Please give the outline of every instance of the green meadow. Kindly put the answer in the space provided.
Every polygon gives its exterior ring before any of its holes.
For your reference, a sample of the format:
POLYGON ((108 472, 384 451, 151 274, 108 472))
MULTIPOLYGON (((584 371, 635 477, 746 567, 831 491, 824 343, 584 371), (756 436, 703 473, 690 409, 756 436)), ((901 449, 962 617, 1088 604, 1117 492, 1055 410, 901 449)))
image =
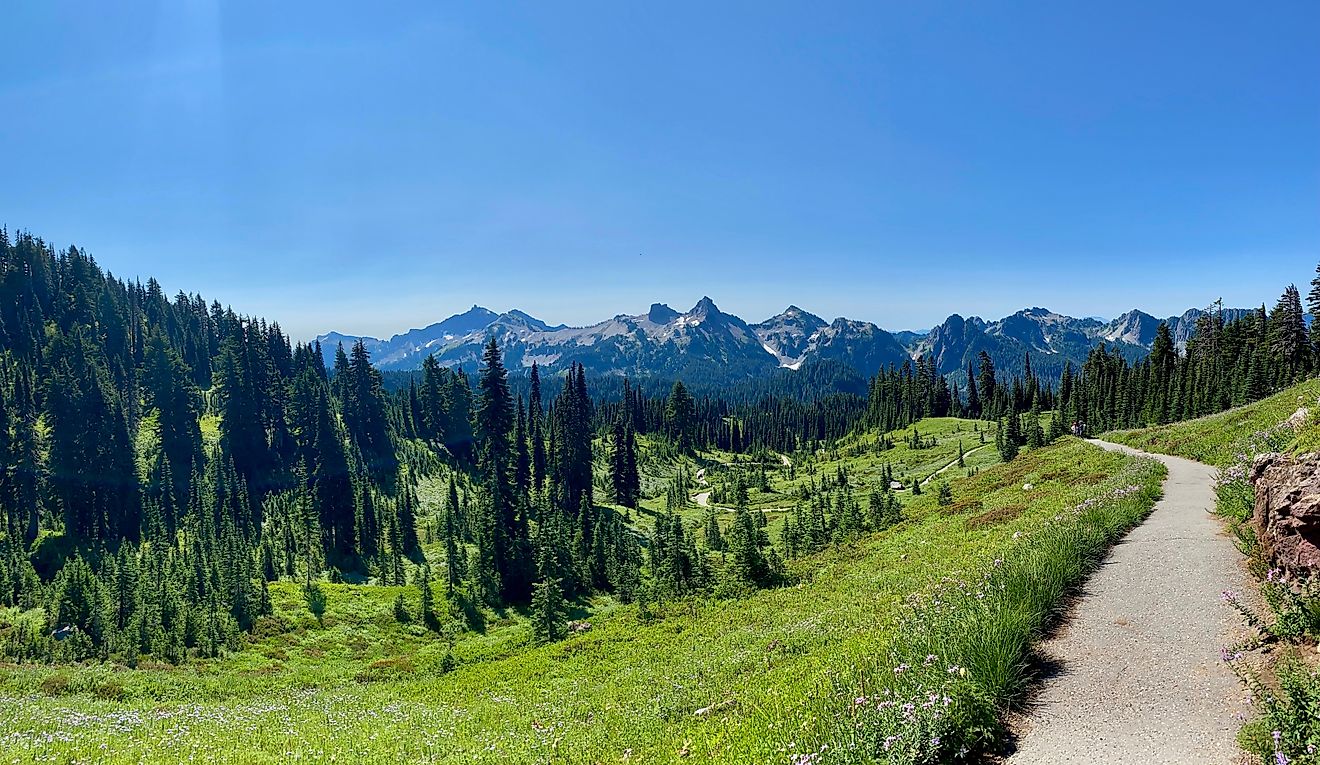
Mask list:
MULTIPOLYGON (((790 584, 732 599, 698 599, 623 605, 606 598, 574 605, 590 627, 554 644, 535 644, 527 615, 517 611, 465 613, 454 603, 454 621, 469 628, 438 634, 396 614, 397 596, 414 615, 419 607, 416 588, 325 584, 329 602, 322 622, 308 612, 297 583, 272 584, 275 614, 264 618, 237 653, 178 665, 7 666, 0 670, 0 762, 128 762, 174 761, 291 762, 581 763, 702 761, 766 763, 953 761, 998 742, 1000 714, 1030 683, 1030 645, 1113 540, 1149 512, 1163 474, 1157 463, 1106 452, 1074 438, 1024 453, 1010 464, 988 464, 995 451, 990 433, 983 461, 966 458, 967 468, 947 471, 954 503, 941 507, 933 491, 906 497, 902 524, 788 564, 790 584)), ((969 450, 980 443, 970 421, 934 420, 917 425, 937 445, 915 450, 900 444, 877 454, 875 434, 860 436, 825 454, 798 456, 774 469, 773 493, 790 498, 797 485, 844 468, 860 489, 875 479, 885 462, 907 476, 927 476, 957 459, 958 440, 969 450)), ((719 465, 719 455, 705 454, 685 468, 719 465)), ((0 611, 0 631, 23 618, 0 611)))

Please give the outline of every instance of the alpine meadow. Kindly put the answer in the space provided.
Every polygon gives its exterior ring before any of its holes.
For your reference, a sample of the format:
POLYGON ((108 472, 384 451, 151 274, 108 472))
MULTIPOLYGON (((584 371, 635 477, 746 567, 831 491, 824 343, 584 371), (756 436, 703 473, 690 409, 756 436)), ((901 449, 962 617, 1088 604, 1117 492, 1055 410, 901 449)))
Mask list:
POLYGON ((1320 142, 1315 7, 1285 2, 1245 19, 1230 8, 1122 3, 1099 8, 828 3, 820 8, 366 6, 198 2, 149 10, 64 0, 12 10, 13 43, 0 52, 0 91, 13 107, 0 138, 0 534, 0 763, 730 763, 756 765, 1155 763, 1320 765, 1320 142))

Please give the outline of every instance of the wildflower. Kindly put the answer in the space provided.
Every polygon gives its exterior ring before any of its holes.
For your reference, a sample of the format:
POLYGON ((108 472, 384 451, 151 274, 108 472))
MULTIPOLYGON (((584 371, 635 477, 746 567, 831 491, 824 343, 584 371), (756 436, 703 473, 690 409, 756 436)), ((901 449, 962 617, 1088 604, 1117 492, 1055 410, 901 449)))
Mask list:
POLYGON ((1234 603, 1237 598, 1236 594, 1228 590, 1221 591, 1221 600, 1226 603, 1234 603))
POLYGON ((938 747, 940 744, 940 740, 941 740, 939 736, 932 737, 931 744, 934 747, 938 747))

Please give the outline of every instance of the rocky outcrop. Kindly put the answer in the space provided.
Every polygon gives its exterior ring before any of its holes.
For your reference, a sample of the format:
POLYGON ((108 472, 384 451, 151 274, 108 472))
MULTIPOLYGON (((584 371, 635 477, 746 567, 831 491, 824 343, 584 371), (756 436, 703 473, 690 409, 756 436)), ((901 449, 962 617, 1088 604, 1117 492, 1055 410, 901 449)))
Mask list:
POLYGON ((1249 478, 1255 492, 1253 523, 1262 548, 1263 557, 1273 566, 1297 573, 1320 571, 1320 454, 1304 454, 1296 457, 1280 454, 1267 454, 1257 457, 1252 466, 1249 478))

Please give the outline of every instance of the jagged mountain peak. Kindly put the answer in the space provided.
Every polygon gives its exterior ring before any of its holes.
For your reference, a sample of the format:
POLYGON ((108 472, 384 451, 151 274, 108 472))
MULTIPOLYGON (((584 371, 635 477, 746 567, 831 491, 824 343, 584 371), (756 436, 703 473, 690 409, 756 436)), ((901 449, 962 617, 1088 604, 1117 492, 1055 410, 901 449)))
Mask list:
POLYGON ((777 326, 807 328, 812 331, 828 325, 824 319, 795 305, 790 305, 782 312, 765 320, 754 326, 769 328, 777 326))
POLYGON ((498 320, 521 327, 538 331, 552 331, 564 328, 566 325, 560 325, 552 326, 543 321, 520 310, 515 309, 507 312, 499 316, 498 320))
POLYGON ((1160 320, 1153 316, 1137 309, 1133 309, 1122 314, 1107 324, 1102 331, 1102 337, 1109 342, 1124 342, 1146 347, 1153 342, 1160 320))
POLYGON ((668 324, 681 315, 665 303, 652 303, 645 317, 651 322, 655 324, 668 324))
POLYGON ((719 308, 709 296, 703 296, 688 313, 689 316, 702 317, 721 314, 719 308))

